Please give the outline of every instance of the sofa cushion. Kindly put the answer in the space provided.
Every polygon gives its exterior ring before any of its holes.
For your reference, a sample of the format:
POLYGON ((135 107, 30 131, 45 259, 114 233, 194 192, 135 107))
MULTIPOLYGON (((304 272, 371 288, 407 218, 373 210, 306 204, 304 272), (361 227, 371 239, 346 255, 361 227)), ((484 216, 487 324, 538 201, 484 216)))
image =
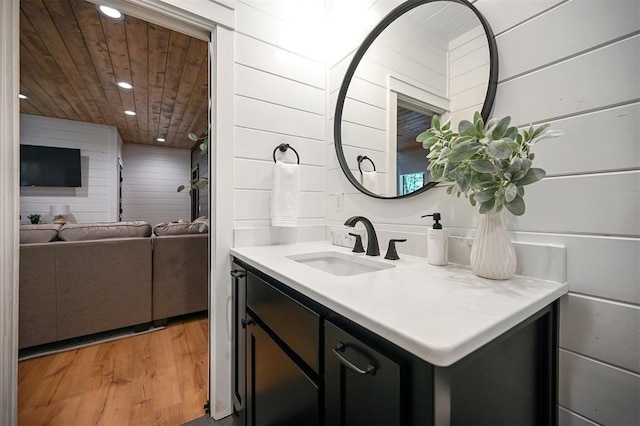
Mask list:
POLYGON ((41 243, 49 242, 58 239, 58 233, 62 225, 58 224, 33 224, 29 225, 20 225, 20 244, 41 243))
POLYGON ((206 221, 198 219, 192 222, 182 222, 162 223, 158 224, 154 227, 153 232, 156 236, 174 235, 191 234, 204 234, 208 232, 208 224, 206 221))
POLYGON ((64 224, 58 233, 59 238, 66 241, 78 241, 93 240, 115 238, 145 237, 151 236, 152 229, 148 222, 144 221, 130 221, 128 222, 98 223, 68 223, 64 224))

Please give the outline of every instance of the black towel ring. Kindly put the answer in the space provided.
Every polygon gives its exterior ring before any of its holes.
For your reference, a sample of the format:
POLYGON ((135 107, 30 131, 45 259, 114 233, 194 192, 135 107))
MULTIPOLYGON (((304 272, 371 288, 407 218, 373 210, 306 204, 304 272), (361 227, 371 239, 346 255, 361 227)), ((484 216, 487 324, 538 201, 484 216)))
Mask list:
POLYGON ((367 160, 371 163, 373 167, 373 171, 376 171, 376 167, 374 162, 368 157, 366 156, 359 155, 357 156, 358 166, 360 173, 362 173, 361 166, 362 161, 367 160))
POLYGON ((273 161, 276 162, 276 151, 280 150, 281 152, 285 152, 288 150, 286 149, 291 149, 295 154, 297 158, 297 164, 300 164, 300 159, 298 154, 296 150, 288 144, 282 143, 276 147, 273 152, 273 161))

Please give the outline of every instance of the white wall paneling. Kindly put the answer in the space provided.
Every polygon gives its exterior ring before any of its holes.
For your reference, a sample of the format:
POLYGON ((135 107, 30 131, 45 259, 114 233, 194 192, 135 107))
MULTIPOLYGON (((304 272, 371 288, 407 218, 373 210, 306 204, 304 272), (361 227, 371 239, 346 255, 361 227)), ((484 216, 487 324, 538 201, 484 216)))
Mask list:
POLYGON ((560 347, 636 373, 640 373, 640 307, 638 306, 603 300, 587 296, 571 294, 562 299, 560 314, 560 347))
POLYGON ((625 371, 571 352, 560 350, 559 363, 560 376, 559 397, 559 404, 563 407, 568 408, 594 422, 605 425, 636 425, 640 423, 640 410, 638 410, 638 401, 640 401, 640 375, 625 371))
MULTIPOLYGON (((572 0, 558 5, 551 13, 542 14, 523 27, 500 35, 497 39, 500 63, 500 80, 503 81, 563 59, 589 50, 597 46, 637 32, 640 13, 638 1, 634 0, 616 0, 614 4, 608 0, 572 0)), ((543 2, 531 2, 537 4, 543 2)))
POLYGON ((50 204, 67 204, 78 222, 117 221, 117 185, 118 139, 117 128, 110 126, 21 114, 20 123, 21 131, 20 144, 49 146, 81 149, 82 188, 62 188, 22 187, 20 191, 21 214, 25 217, 32 212, 48 216, 50 204))
MULTIPOLYGON (((238 1, 235 39, 234 130, 234 172, 233 189, 234 245, 281 243, 315 238, 322 233, 325 214, 326 115, 324 18, 325 4, 323 0, 313 0, 305 2, 266 2, 238 1), (301 195, 299 225, 297 231, 272 229, 270 225, 270 204, 272 184, 273 150, 281 143, 289 143, 300 155, 301 195)), ((289 162, 295 161, 295 155, 290 151, 283 153, 277 151, 276 158, 289 162)))
POLYGON ((577 293, 623 302, 635 305, 640 305, 640 273, 638 262, 640 255, 640 239, 636 238, 606 237, 607 236, 512 232, 513 241, 557 244, 565 246, 568 254, 567 277, 570 291, 577 293))
MULTIPOLYGON (((298 153, 300 158, 300 164, 306 165, 325 166, 327 155, 325 141, 267 132, 262 130, 259 130, 237 127, 234 130, 234 154, 236 158, 261 160, 273 162, 273 150, 281 143, 287 143, 294 147, 298 153)), ((276 153, 276 158, 286 162, 292 162, 296 161, 296 156, 291 150, 284 153, 280 152, 276 153)))
MULTIPOLYGON (((236 158, 234 162, 234 181, 237 189, 248 189, 271 190, 273 186, 273 177, 274 161, 260 161, 240 159, 236 158)), ((324 167, 318 166, 312 166, 300 165, 300 182, 302 191, 316 192, 320 192, 324 193, 324 167)))
POLYGON ((262 130, 286 135, 297 136, 320 140, 324 139, 324 115, 315 114, 263 101, 236 96, 234 114, 236 117, 236 126, 262 130))
POLYGON ((624 171, 620 172, 565 177, 545 178, 540 182, 525 188, 525 199, 527 211, 523 216, 512 218, 512 228, 525 231, 562 232, 569 230, 575 233, 588 233, 606 235, 640 236, 640 171, 624 171))
POLYGON ((148 222, 153 226, 159 223, 165 223, 181 219, 190 220, 190 198, 187 190, 179 193, 175 190, 181 185, 187 185, 191 178, 191 151, 187 149, 177 149, 134 144, 124 144, 123 148, 122 193, 122 220, 143 220, 148 222))
POLYGON ((547 176, 576 174, 633 169, 638 169, 640 165, 640 127, 637 122, 640 117, 640 103, 634 103, 629 105, 602 109, 594 112, 554 121, 551 121, 552 128, 564 132, 564 136, 560 138, 544 140, 534 146, 533 151, 536 156, 535 161, 537 166, 546 170, 547 176), (597 155, 592 154, 597 151, 597 155))
POLYGON ((239 2, 237 10, 237 31, 244 34, 249 34, 256 39, 319 63, 324 63, 325 56, 324 22, 317 18, 324 15, 324 1, 312 0, 303 2, 295 1, 265 2, 247 1, 239 2))
POLYGON ((323 67, 313 60, 306 58, 264 42, 247 36, 239 32, 235 32, 236 54, 235 58, 236 64, 240 64, 268 72, 280 76, 311 85, 315 87, 324 88, 324 76, 323 67))
POLYGON ((539 16, 570 0, 539 0, 533 1, 519 2, 500 0, 477 0, 474 4, 485 17, 488 21, 492 28, 494 35, 498 36, 510 29, 518 29, 529 24, 539 16))
POLYGON ((493 114, 499 117, 511 115, 513 125, 522 125, 531 122, 538 122, 591 111, 618 104, 639 101, 640 81, 637 77, 640 73, 640 62, 638 56, 638 46, 640 42, 640 34, 607 45, 506 82, 499 85, 493 114), (545 102, 532 102, 531 99, 545 99, 545 102))
POLYGON ((324 90, 305 84, 241 65, 236 65, 235 70, 236 94, 246 97, 263 100, 276 104, 303 111, 319 114, 324 114, 324 90))
POLYGON ((563 407, 559 407, 558 414, 558 424, 564 426, 597 426, 598 424, 591 421, 568 410, 563 407))

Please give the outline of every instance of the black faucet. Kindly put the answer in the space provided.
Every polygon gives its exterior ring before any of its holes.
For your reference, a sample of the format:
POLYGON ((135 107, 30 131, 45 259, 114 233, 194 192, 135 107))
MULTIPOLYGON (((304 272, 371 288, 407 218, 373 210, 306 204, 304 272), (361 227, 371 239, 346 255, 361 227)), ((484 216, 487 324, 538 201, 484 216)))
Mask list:
POLYGON ((372 256, 376 256, 380 255, 377 237, 375 230, 371 222, 366 218, 362 216, 353 216, 346 220, 344 224, 345 226, 354 227, 357 222, 362 222, 366 230, 367 234, 367 244, 366 255, 372 256))

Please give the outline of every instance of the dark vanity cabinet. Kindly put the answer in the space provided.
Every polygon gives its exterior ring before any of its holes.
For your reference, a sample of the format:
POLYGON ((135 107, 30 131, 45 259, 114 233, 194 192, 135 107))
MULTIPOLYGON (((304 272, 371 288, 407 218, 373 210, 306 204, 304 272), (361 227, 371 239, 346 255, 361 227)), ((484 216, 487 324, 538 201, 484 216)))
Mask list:
POLYGON ((352 335, 328 321, 325 321, 324 355, 325 359, 325 423, 333 425, 397 425, 404 424, 402 417, 404 411, 401 403, 407 399, 402 394, 405 387, 403 380, 403 361, 382 354, 352 335))
POLYGON ((310 377, 306 373, 277 338, 249 314, 250 322, 247 329, 247 358, 248 362, 246 415, 248 424, 255 425, 319 425, 319 385, 310 377))
POLYGON ((252 267, 236 259, 233 278, 234 300, 234 400, 240 424, 257 425, 492 425, 524 425, 557 424, 557 322, 556 303, 551 304, 507 332, 448 367, 438 367, 423 360, 252 267))
POLYGON ((320 388, 320 316, 249 271, 247 277, 246 323, 247 327, 246 345, 247 379, 246 412, 247 425, 320 425, 320 388))
POLYGON ((246 384, 246 351, 245 347, 246 341, 246 278, 247 272, 243 267, 234 262, 232 265, 231 277, 232 283, 232 388, 232 397, 235 410, 240 417, 241 424, 245 423, 244 415, 246 384))

